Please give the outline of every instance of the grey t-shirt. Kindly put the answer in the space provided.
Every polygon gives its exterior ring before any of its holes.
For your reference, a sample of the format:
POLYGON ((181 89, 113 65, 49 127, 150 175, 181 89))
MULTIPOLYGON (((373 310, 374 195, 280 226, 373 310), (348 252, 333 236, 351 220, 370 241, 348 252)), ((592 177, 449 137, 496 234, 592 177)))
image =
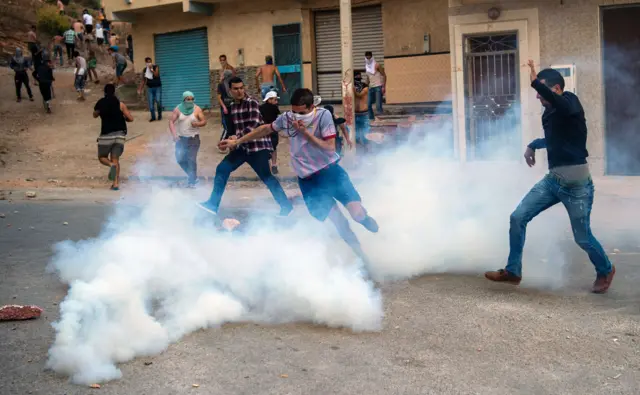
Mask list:
POLYGON ((116 64, 120 65, 122 64, 126 64, 126 58, 121 54, 116 52, 115 51, 113 55, 116 61, 116 64))

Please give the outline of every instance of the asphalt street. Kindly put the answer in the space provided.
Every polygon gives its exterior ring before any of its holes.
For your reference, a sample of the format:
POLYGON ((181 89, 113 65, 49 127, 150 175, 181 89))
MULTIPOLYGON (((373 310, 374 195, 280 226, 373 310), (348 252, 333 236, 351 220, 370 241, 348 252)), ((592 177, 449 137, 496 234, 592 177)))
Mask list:
POLYGON ((480 275, 431 275, 383 285, 386 324, 382 332, 365 334, 304 324, 276 325, 236 324, 195 332, 169 347, 168 351, 153 357, 141 357, 120 365, 125 377, 96 389, 70 384, 68 380, 44 369, 47 352, 55 337, 51 323, 58 319, 58 304, 64 299, 67 287, 46 270, 54 242, 96 237, 111 209, 110 203, 88 201, 0 202, 0 223, 0 304, 36 304, 46 310, 40 319, 21 322, 0 322, 0 394, 292 394, 640 394, 640 243, 613 224, 601 241, 606 245, 616 244, 617 252, 611 256, 619 271, 609 294, 595 295, 588 293, 593 274, 583 253, 568 239, 565 247, 572 279, 564 289, 554 292, 491 284, 480 275))

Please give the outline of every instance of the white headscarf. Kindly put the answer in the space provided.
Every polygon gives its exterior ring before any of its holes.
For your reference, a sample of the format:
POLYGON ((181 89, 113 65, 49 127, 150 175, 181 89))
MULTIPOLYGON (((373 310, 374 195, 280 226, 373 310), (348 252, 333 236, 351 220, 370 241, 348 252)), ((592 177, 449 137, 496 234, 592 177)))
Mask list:
POLYGON ((366 73, 371 74, 375 74, 376 72, 376 68, 377 62, 376 62, 374 57, 372 55, 371 59, 367 59, 365 56, 365 63, 366 73))

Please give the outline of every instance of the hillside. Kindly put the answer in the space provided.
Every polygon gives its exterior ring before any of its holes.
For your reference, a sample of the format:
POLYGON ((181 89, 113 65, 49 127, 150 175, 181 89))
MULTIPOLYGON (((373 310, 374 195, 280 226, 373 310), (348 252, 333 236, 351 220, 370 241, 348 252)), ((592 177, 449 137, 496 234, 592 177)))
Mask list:
MULTIPOLYGON (((0 14, 0 66, 7 66, 10 58, 14 53, 17 46, 25 47, 25 42, 30 26, 37 24, 37 10, 42 7, 54 7, 56 0, 0 0, 0 8, 2 11, 0 14)), ((70 24, 74 19, 78 19, 81 14, 83 9, 89 9, 91 13, 97 16, 97 6, 98 8, 101 0, 81 0, 77 1, 69 0, 62 0, 66 5, 67 18, 70 24)), ((131 28, 129 24, 115 22, 112 29, 122 37, 126 37, 131 28)), ((44 43, 48 43, 50 39, 47 34, 43 32, 39 32, 39 40, 44 43)))

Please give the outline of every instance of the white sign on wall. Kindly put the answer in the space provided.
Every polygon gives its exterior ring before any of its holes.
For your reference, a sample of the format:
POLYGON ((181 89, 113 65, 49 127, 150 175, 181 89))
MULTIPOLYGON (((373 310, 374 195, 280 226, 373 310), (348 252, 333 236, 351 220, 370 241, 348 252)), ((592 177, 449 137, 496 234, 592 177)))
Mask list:
POLYGON ((565 82, 565 86, 564 91, 568 91, 577 94, 576 68, 575 63, 570 65, 552 65, 551 68, 557 70, 563 77, 565 82))

